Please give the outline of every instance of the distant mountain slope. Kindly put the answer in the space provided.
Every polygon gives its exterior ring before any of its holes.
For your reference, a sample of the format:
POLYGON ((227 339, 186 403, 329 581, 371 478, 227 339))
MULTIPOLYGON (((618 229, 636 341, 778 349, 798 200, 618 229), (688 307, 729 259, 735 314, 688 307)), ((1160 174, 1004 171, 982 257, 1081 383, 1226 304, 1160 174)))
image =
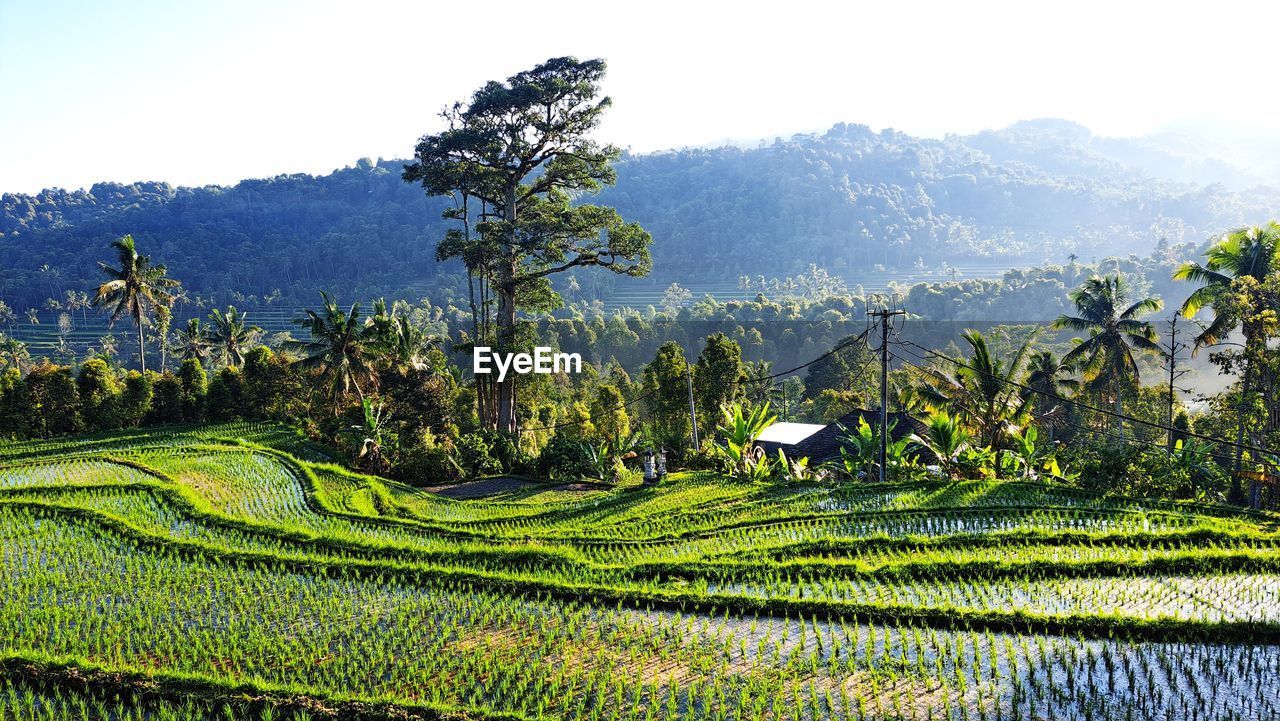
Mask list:
MULTIPOLYGON (((628 156, 618 165, 619 181, 596 200, 617 206, 625 217, 642 222, 654 235, 655 275, 664 280, 733 280, 740 274, 775 276, 799 271, 814 263, 856 279, 886 268, 981 262, 1012 264, 1062 258, 1071 253, 1088 257, 1146 251, 1163 235, 1171 241, 1197 240, 1224 228, 1280 216, 1280 192, 1266 188, 1245 192, 1152 179, 1134 147, 1093 137, 1086 128, 1063 121, 1039 119, 1001 130, 935 140, 841 123, 822 135, 805 135, 751 149, 717 148, 628 156)), ((455 268, 439 268, 432 253, 444 227, 439 217, 443 202, 399 181, 400 161, 363 162, 319 177, 297 174, 242 182, 230 187, 174 188, 165 183, 99 184, 87 190, 0 195, 0 298, 21 309, 70 288, 84 288, 98 278, 95 261, 105 257, 107 242, 127 232, 195 292, 225 300, 234 292, 259 296, 280 288, 287 297, 311 299, 316 288, 388 293, 443 284, 455 268)))

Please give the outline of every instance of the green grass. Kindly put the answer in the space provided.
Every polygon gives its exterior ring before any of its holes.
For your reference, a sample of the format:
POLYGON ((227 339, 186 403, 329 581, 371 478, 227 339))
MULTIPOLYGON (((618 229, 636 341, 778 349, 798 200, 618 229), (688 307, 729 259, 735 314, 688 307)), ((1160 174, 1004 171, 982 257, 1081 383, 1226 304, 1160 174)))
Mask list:
POLYGON ((241 423, 0 446, 0 718, 438 718, 452 715, 579 719, 934 719, 1275 718, 1280 710, 1280 543, 1275 516, 1206 505, 1111 498, 1060 486, 1017 482, 874 484, 839 488, 748 485, 709 474, 676 474, 663 486, 568 491, 543 485, 489 499, 455 501, 328 464, 293 432, 275 425, 241 423))

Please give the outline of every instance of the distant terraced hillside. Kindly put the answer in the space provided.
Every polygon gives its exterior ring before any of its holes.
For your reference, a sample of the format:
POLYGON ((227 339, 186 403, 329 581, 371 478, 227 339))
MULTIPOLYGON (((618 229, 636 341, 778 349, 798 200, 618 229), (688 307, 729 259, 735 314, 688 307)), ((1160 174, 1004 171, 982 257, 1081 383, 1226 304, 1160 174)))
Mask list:
POLYGON ((282 426, 236 424, 0 445, 0 710, 0 718, 167 718, 972 719, 1277 718, 1280 709, 1280 517, 1212 506, 1102 497, 1066 487, 1020 482, 938 482, 834 487, 753 485, 706 474, 678 474, 657 489, 628 485, 603 490, 511 481, 494 497, 458 501, 325 464, 323 454, 282 426))

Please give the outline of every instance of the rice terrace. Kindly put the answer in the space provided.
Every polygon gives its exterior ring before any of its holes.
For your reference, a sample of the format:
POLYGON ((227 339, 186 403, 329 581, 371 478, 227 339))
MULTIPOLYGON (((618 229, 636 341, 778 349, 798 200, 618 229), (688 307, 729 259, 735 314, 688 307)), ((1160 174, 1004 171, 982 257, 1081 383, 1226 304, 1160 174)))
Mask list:
POLYGON ((920 482, 830 489, 801 483, 780 487, 686 472, 653 489, 630 482, 604 491, 531 484, 488 499, 452 500, 322 462, 306 441, 279 425, 239 423, 0 446, 2 712, 5 718, 201 718, 248 713, 264 718, 394 718, 791 719, 1276 718, 1280 697, 1259 682, 1280 672, 1280 540, 1275 516, 1208 505, 1103 498, 1059 485, 1010 481, 920 482))
POLYGON ((1280 27, 1280 4, 968 3, 648 3, 343 1, 0 0, 0 617, 0 721, 1274 721, 1280 718, 1280 138, 1274 43, 1238 41, 1242 29, 1280 27))

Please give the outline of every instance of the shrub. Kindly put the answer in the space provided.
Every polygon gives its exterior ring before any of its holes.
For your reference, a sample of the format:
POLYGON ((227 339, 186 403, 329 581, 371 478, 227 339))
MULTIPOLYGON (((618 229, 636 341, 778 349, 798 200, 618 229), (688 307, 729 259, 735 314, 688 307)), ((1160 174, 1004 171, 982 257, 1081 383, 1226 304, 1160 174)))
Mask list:
POLYGON ((119 397, 120 424, 126 427, 135 427, 140 425, 152 404, 154 396, 154 378, 156 374, 152 372, 144 374, 137 371, 129 371, 125 379, 124 388, 119 397))
POLYGON ((416 486, 454 483, 463 479, 464 471, 445 445, 437 444, 430 445, 415 444, 401 450, 391 469, 391 476, 395 479, 416 486))
POLYGON ((499 460, 493 457, 491 445, 480 433, 468 433, 459 437, 456 442, 456 460, 467 476, 477 476, 500 472, 502 468, 499 460))
POLYGON ((698 452, 690 450, 683 459, 683 467, 688 470, 703 471, 711 471, 719 473, 729 473, 731 464, 729 460, 713 443, 704 444, 698 452))
POLYGON ((1086 440, 1078 437, 1064 452, 1068 466, 1079 473, 1079 485, 1089 490, 1104 492, 1122 492, 1129 487, 1148 487, 1150 478, 1136 477, 1145 473, 1141 468, 1142 450, 1133 444, 1103 440, 1086 440))
POLYGON ((572 437, 557 433, 542 450, 537 462, 538 474, 551 480, 562 481, 577 480, 595 475, 595 465, 589 447, 572 437))
POLYGON ((475 431, 482 438, 489 448, 489 454, 499 467, 495 470, 503 472, 515 472, 528 466, 530 460, 520 449, 517 445, 515 436, 490 429, 475 431))
POLYGON ((183 415, 183 396, 181 383, 178 378, 171 373, 166 372, 154 381, 152 404, 146 422, 156 424, 168 424, 181 422, 183 415))

